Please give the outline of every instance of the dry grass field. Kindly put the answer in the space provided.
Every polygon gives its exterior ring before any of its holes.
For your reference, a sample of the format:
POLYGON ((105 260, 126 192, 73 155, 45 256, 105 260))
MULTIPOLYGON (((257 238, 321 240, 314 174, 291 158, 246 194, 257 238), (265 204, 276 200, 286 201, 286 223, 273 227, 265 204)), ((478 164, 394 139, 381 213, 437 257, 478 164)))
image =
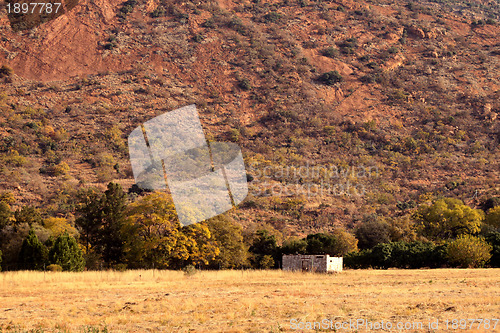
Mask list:
MULTIPOLYGON (((500 311, 500 269, 478 269, 472 270, 441 269, 437 270, 349 270, 339 274, 329 275, 275 271, 205 271, 188 277, 183 272, 167 271, 85 272, 81 273, 5 272, 0 274, 0 332, 152 332, 290 332, 296 323, 332 320, 331 325, 361 318, 374 325, 381 322, 424 323, 422 328, 399 330, 406 332, 439 332, 454 331, 451 327, 453 319, 485 319, 498 318, 500 311), (429 329, 428 322, 439 320, 439 329, 429 329), (448 330, 444 320, 450 320, 448 330)), ((492 321, 489 330, 475 325, 466 332, 500 332, 500 322, 494 330, 492 321)), ((364 327, 357 332, 373 331, 364 327)), ((340 332, 356 330, 340 328, 340 332)))

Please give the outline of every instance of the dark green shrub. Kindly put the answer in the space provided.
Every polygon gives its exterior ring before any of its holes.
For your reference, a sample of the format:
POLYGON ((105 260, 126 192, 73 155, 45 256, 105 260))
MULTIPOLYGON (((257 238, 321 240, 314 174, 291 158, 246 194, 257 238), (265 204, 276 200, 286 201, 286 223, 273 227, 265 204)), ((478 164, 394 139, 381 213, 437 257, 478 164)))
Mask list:
POLYGON ((492 256, 491 254, 493 247, 482 238, 469 235, 461 235, 456 239, 448 243, 446 250, 447 257, 450 263, 457 265, 464 268, 483 267, 488 262, 492 256))
POLYGON ((244 79, 239 80, 238 85, 242 90, 250 90, 252 87, 250 81, 248 79, 244 78, 244 79))
POLYGON ((445 266, 447 264, 446 255, 446 245, 438 246, 430 242, 407 242, 401 241, 399 242, 394 242, 378 244, 372 249, 348 253, 344 258, 344 265, 349 268, 361 269, 364 268, 388 268, 392 267, 401 268, 409 268, 413 269, 429 267, 433 268, 445 266))
POLYGON ((323 233, 311 234, 306 237, 307 246, 306 249, 308 254, 328 254, 332 256, 342 256, 350 252, 357 250, 357 240, 350 234, 340 229, 336 229, 333 234, 327 234, 323 233))
POLYGON ((284 241, 281 247, 281 253, 284 254, 306 254, 307 252, 307 241, 304 239, 292 239, 284 241))
POLYGON ((493 232, 489 234, 488 234, 485 239, 492 247, 490 262, 491 263, 489 263, 491 267, 500 267, 500 232, 493 232))
POLYGON ((264 22, 269 23, 267 22, 271 22, 275 23, 278 22, 281 18, 281 14, 280 14, 277 12, 268 12, 264 17, 264 22))
POLYGON ((337 83, 342 81, 343 79, 341 75, 338 71, 334 70, 336 71, 332 71, 324 73, 319 77, 319 81, 327 85, 333 85, 337 83))
POLYGON ((331 46, 322 50, 321 53, 322 55, 330 58, 334 58, 338 56, 338 50, 332 46, 331 46))
POLYGON ((248 251, 253 254, 251 258, 251 263, 254 268, 270 268, 275 265, 276 261, 273 259, 277 259, 279 254, 277 244, 276 237, 268 232, 267 230, 259 230, 256 232, 256 236, 251 245, 248 251))
POLYGON ((137 0, 128 0, 122 4, 122 7, 121 7, 117 16, 121 19, 124 20, 128 14, 132 13, 134 9, 137 4, 137 0))
POLYGON ((355 47, 356 49, 358 45, 357 40, 355 37, 351 37, 339 43, 338 46, 339 46, 342 53, 345 54, 354 54, 355 52, 355 47))
POLYGON ((2 65, 0 68, 0 78, 12 76, 14 72, 12 68, 6 65, 2 65))

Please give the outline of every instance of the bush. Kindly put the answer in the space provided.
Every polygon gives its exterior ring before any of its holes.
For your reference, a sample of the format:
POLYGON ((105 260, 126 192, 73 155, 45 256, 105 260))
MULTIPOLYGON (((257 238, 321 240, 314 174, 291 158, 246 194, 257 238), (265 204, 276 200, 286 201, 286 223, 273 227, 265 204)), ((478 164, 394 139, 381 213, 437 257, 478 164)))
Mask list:
POLYGON ((229 135, 231 141, 235 142, 239 141, 241 134, 239 130, 235 128, 234 128, 230 130, 229 135))
POLYGON ((63 269, 60 265, 54 264, 50 264, 47 268, 46 267, 47 271, 56 272, 62 272, 63 270, 63 269))
POLYGON ((252 86, 249 80, 245 78, 246 79, 239 80, 238 85, 241 89, 246 91, 251 89, 252 87, 252 86))
POLYGON ((483 238, 476 237, 469 235, 463 235, 448 243, 446 250, 446 255, 450 263, 457 265, 464 268, 482 267, 490 260, 491 256, 492 246, 486 242, 483 238))
POLYGON ((407 242, 402 241, 398 242, 383 243, 376 245, 373 249, 369 249, 358 252, 351 252, 344 256, 344 263, 346 267, 358 269, 361 268, 388 268, 392 267, 401 268, 409 268, 413 269, 427 267, 441 267, 446 264, 445 247, 436 245, 430 242, 407 242))
POLYGON ((279 21, 281 18, 281 14, 280 14, 277 12, 269 12, 264 16, 264 20, 266 23, 271 22, 275 23, 279 21))
POLYGON ((336 229, 332 234, 328 234, 322 233, 312 234, 308 235, 306 239, 307 245, 306 250, 308 254, 328 254, 332 256, 342 256, 350 252, 357 250, 357 245, 358 241, 354 236, 345 231, 340 229, 336 229))
POLYGON ((342 81, 343 79, 341 75, 338 71, 334 70, 336 71, 332 71, 324 73, 319 77, 319 81, 327 85, 331 85, 330 86, 342 81))
POLYGON ((14 218, 16 222, 16 224, 27 223, 30 227, 34 225, 35 224, 42 224, 42 217, 39 211, 39 210, 34 207, 30 206, 23 206, 22 208, 15 211, 14 214, 14 218))
POLYGON ((195 275, 197 272, 196 267, 192 265, 188 265, 181 270, 184 272, 185 276, 189 276, 188 277, 195 275))
POLYGON ((12 68, 6 65, 2 65, 0 68, 0 78, 6 77, 10 77, 14 72, 12 68))
POLYGON ((461 235, 468 234, 475 234, 479 232, 484 213, 480 210, 471 208, 467 206, 460 200, 452 198, 438 199, 431 205, 424 204, 419 207, 415 217, 418 223, 418 227, 423 235, 435 240, 454 238, 461 235))
POLYGON ((304 239, 289 239, 285 241, 284 241, 281 247, 281 253, 284 254, 303 254, 307 253, 307 241, 304 239))
POLYGON ((129 0, 123 3, 117 16, 121 19, 124 20, 128 14, 132 13, 134 9, 134 8, 137 4, 137 1, 135 0, 129 0))
POLYGON ((113 270, 120 272, 123 272, 127 270, 127 264, 121 263, 117 264, 116 264, 112 266, 113 270))
POLYGON ((361 249, 365 249, 372 248, 380 243, 386 243, 390 241, 391 227, 387 222, 376 217, 369 217, 360 225, 359 225, 355 232, 355 235, 359 242, 358 245, 361 249))
POLYGON ((338 54, 339 53, 337 49, 332 46, 331 46, 327 48, 322 50, 321 53, 324 56, 331 58, 335 58, 338 54))
POLYGON ((340 49, 343 54, 353 54, 355 53, 354 49, 358 46, 356 38, 352 37, 345 40, 339 44, 340 49))

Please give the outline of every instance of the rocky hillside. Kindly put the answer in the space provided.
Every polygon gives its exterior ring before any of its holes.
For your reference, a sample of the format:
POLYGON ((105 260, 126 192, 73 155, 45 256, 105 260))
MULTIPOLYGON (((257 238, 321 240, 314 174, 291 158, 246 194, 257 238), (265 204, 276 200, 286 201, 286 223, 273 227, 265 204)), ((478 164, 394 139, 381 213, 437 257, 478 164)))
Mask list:
POLYGON ((102 186, 113 180, 128 188, 134 183, 127 152, 127 137, 133 128, 154 116, 194 102, 197 106, 208 139, 239 142, 246 159, 251 188, 248 200, 230 214, 251 229, 264 225, 288 235, 331 229, 337 225, 352 226, 369 216, 399 217, 410 213, 416 204, 433 196, 457 197, 473 207, 500 194, 500 81, 500 46, 499 3, 494 1, 313 1, 307 0, 251 1, 99 0, 81 0, 77 6, 60 16, 29 30, 14 31, 8 18, 6 3, 0 5, 0 153, 0 191, 13 193, 17 206, 34 205, 47 214, 72 217, 74 193, 84 186, 102 186))

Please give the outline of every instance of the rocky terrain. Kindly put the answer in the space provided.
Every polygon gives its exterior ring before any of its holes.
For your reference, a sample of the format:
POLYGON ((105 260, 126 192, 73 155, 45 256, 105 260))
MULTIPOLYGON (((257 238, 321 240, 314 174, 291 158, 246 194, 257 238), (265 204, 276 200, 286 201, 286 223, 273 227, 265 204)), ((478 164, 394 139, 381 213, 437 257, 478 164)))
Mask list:
POLYGON ((430 197, 457 197, 473 207, 500 194, 500 103, 500 46, 499 3, 494 1, 308 1, 182 1, 166 0, 81 0, 77 6, 60 16, 29 30, 13 31, 4 4, 0 3, 0 159, 0 191, 12 193, 17 201, 12 206, 34 205, 47 214, 71 218, 74 210, 72 197, 79 188, 90 186, 104 187, 111 180, 130 188, 134 183, 127 151, 127 135, 141 123, 157 115, 188 104, 196 104, 208 140, 235 141, 242 147, 250 181, 250 194, 246 202, 229 214, 249 228, 267 226, 289 236, 319 230, 327 231, 338 225, 353 226, 369 216, 400 217, 411 213, 414 206, 430 197))

